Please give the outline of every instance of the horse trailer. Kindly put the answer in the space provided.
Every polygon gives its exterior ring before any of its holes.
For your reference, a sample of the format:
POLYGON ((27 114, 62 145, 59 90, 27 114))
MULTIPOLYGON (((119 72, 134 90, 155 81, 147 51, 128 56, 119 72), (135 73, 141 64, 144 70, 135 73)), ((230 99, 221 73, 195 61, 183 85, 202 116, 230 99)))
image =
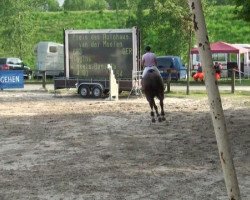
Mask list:
POLYGON ((38 43, 35 47, 36 64, 36 68, 33 76, 36 78, 42 77, 44 72, 46 75, 46 77, 52 77, 63 76, 64 74, 64 45, 59 43, 42 41, 38 43))
POLYGON ((77 87, 78 93, 83 97, 92 97, 97 98, 109 92, 109 74, 108 65, 111 65, 114 72, 114 74, 119 86, 119 91, 130 91, 133 86, 132 81, 134 72, 138 71, 140 57, 139 46, 139 32, 136 27, 129 29, 100 29, 78 30, 65 30, 64 34, 65 38, 64 39, 65 65, 64 72, 65 76, 54 79, 54 89, 71 88, 77 87))

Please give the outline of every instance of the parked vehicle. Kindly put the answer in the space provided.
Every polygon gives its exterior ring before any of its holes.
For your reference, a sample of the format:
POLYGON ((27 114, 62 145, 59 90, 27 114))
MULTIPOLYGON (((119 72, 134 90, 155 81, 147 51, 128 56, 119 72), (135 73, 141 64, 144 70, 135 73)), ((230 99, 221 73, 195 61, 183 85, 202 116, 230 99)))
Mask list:
POLYGON ((169 76, 169 72, 171 71, 171 79, 174 80, 186 79, 187 78, 187 74, 186 67, 183 65, 181 60, 179 56, 160 56, 156 58, 157 62, 157 67, 159 70, 164 80, 167 80, 169 76))
POLYGON ((97 98, 104 96, 110 91, 110 73, 107 65, 111 65, 114 72, 114 74, 119 86, 119 92, 124 91, 131 91, 132 87, 136 87, 136 79, 134 74, 139 71, 138 69, 140 56, 139 47, 139 33, 136 27, 129 29, 102 29, 80 30, 65 30, 64 34, 65 38, 64 40, 65 54, 65 77, 59 77, 54 79, 54 89, 71 88, 77 87, 78 93, 84 98, 90 97, 97 98))
POLYGON ((50 77, 51 78, 61 76, 65 75, 64 74, 64 45, 59 43, 43 41, 38 43, 35 47, 35 53, 36 59, 35 57, 36 62, 34 74, 34 78, 42 78, 44 72, 46 73, 46 77, 50 77))
POLYGON ((28 79, 32 74, 32 70, 19 58, 11 57, 7 57, 5 58, 0 58, 0 70, 23 70, 24 74, 24 78, 28 79))

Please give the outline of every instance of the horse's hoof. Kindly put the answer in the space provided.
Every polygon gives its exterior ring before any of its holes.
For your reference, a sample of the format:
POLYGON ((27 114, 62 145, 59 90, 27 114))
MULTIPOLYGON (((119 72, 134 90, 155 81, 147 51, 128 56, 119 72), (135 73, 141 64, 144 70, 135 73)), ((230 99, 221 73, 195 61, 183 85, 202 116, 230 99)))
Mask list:
POLYGON ((153 123, 157 122, 156 121, 153 117, 152 122, 153 123))
POLYGON ((160 116, 158 119, 158 122, 162 122, 162 118, 160 116))
POLYGON ((163 122, 164 121, 167 119, 164 117, 161 118, 163 122))

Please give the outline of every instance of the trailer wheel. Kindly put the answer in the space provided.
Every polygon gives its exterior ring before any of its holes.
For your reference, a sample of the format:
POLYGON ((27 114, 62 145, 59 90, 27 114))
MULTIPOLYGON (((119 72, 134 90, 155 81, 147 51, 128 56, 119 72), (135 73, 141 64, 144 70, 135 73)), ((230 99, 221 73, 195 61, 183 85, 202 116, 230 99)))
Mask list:
POLYGON ((102 96, 103 90, 98 86, 94 86, 92 90, 92 93, 93 97, 98 98, 100 98, 102 96))
POLYGON ((89 97, 90 91, 88 86, 84 85, 82 85, 81 87, 80 85, 79 91, 79 95, 80 93, 81 97, 86 98, 84 97, 89 97))

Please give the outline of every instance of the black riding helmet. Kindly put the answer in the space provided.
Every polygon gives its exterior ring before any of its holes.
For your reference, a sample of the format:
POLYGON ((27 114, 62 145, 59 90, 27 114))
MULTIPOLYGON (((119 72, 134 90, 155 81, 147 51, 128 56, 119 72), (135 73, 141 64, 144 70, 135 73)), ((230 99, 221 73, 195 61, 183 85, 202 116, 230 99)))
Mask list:
POLYGON ((151 47, 150 46, 146 46, 145 49, 146 53, 147 52, 151 50, 151 47))

